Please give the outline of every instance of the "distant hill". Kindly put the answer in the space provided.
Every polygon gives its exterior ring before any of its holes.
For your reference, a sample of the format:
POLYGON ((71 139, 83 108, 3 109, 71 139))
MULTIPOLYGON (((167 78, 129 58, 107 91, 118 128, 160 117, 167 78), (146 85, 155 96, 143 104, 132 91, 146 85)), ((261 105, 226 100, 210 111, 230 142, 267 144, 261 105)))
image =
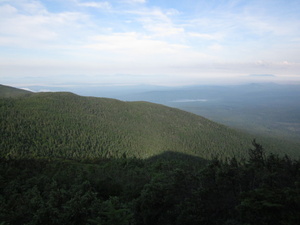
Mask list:
MULTIPOLYGON (((177 152, 209 159, 215 156, 224 158, 234 156, 243 157, 251 146, 253 136, 234 130, 191 113, 157 104, 145 102, 125 102, 117 100, 104 98, 83 97, 70 93, 36 93, 20 98, 0 98, 0 133, 1 139, 0 146, 1 156, 16 158, 43 158, 86 159, 131 157, 148 158, 167 152, 177 152)), ((295 146, 259 138, 259 142, 272 151, 290 153, 297 150, 295 146)))
POLYGON ((32 93, 32 92, 16 88, 8 86, 2 85, 0 83, 0 97, 18 97, 26 95, 32 93))

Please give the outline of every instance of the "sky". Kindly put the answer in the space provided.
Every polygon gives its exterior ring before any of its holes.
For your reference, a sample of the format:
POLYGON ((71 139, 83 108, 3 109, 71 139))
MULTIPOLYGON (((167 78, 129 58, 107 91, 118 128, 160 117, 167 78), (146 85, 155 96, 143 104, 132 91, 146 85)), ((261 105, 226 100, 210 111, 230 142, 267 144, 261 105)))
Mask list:
POLYGON ((42 0, 0 0, 0 83, 17 87, 44 86, 108 85, 135 85, 142 84, 171 86, 182 85, 260 82, 300 83, 300 0, 153 0, 42 0))

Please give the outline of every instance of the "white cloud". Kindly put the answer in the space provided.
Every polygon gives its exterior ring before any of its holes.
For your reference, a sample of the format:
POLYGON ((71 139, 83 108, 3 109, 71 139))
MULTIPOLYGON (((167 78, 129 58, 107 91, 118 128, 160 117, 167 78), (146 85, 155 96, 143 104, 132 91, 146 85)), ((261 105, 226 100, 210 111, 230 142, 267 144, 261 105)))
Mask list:
POLYGON ((113 1, 103 0, 74 0, 62 1, 58 0, 48 1, 26 0, 0 0, 0 58, 1 74, 28 74, 33 73, 50 75, 54 74, 103 74, 125 73, 140 74, 157 74, 180 75, 184 79, 213 76, 252 74, 284 74, 291 76, 299 75, 299 46, 299 16, 289 19, 274 19, 271 15, 261 13, 257 14, 245 7, 235 11, 233 5, 230 9, 221 7, 213 10, 197 12, 178 11, 179 7, 177 9, 167 8, 161 5, 156 6, 150 0, 148 5, 145 0, 117 0, 113 1), (54 11, 46 7, 56 3, 54 11), (93 9, 104 9, 103 11, 93 9))
POLYGON ((220 44, 212 44, 214 45, 210 45, 209 48, 210 49, 214 51, 220 51, 224 49, 224 47, 220 44))
POLYGON ((203 33, 191 32, 186 33, 188 34, 188 36, 194 37, 202 39, 211 40, 220 40, 222 39, 224 35, 223 35, 219 33, 210 34, 208 33, 203 33))
POLYGON ((47 12, 47 10, 39 1, 31 0, 33 1, 21 0, 20 2, 20 6, 24 12, 31 14, 43 14, 47 12))
POLYGON ((0 46, 9 46, 27 48, 39 48, 50 47, 49 44, 53 47, 59 43, 73 39, 72 33, 86 27, 82 25, 87 21, 87 15, 77 12, 72 12, 50 13, 39 3, 35 1, 22 1, 14 7, 10 5, 0 5, 0 12, 2 17, 0 21, 0 46))
POLYGON ((82 3, 78 3, 79 6, 89 7, 96 8, 107 9, 111 9, 112 6, 111 5, 109 2, 86 2, 82 3))
POLYGON ((179 15, 181 14, 178 10, 174 9, 170 8, 172 9, 170 9, 166 11, 166 15, 170 16, 179 15))
POLYGON ((143 18, 152 18, 154 20, 169 22, 170 20, 170 19, 166 12, 165 14, 160 8, 141 8, 137 10, 128 10, 123 12, 126 13, 135 15, 140 16, 143 18))
POLYGON ((123 2, 131 4, 142 4, 147 2, 147 0, 120 0, 123 2))
POLYGON ((170 44, 166 42, 158 40, 153 39, 152 40, 150 36, 146 36, 135 32, 131 32, 127 33, 116 33, 109 35, 99 35, 92 38, 94 43, 84 46, 88 48, 99 51, 111 51, 115 53, 124 53, 130 55, 130 54, 139 55, 144 55, 153 54, 157 55, 162 54, 172 54, 179 53, 183 49, 189 48, 188 46, 176 44, 170 44))
POLYGON ((184 33, 184 28, 180 27, 177 27, 172 24, 168 23, 157 23, 152 21, 148 21, 150 22, 145 23, 144 27, 147 31, 151 32, 154 36, 162 36, 162 37, 166 36, 179 35, 184 33))
POLYGON ((130 14, 134 17, 136 22, 140 24, 143 27, 144 31, 153 37, 158 37, 156 38, 172 36, 174 37, 177 36, 176 40, 180 40, 182 38, 181 35, 184 35, 185 31, 184 27, 180 24, 176 23, 174 23, 172 17, 180 13, 176 10, 171 9, 169 10, 162 10, 159 8, 147 8, 143 8, 138 10, 130 10, 125 12, 129 14, 130 14))
POLYGON ((296 64, 296 63, 285 61, 278 63, 285 66, 292 66, 296 64))
POLYGON ((17 9, 14 7, 10 5, 6 4, 4 6, 3 4, 0 8, 0 14, 3 16, 9 16, 13 14, 17 13, 17 9))

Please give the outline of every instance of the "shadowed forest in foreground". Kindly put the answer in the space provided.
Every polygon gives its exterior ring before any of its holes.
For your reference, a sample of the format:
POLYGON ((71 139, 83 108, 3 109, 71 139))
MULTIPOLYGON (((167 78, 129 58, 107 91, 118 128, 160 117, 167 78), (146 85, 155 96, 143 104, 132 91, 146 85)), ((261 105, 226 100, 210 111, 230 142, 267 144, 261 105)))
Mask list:
POLYGON ((78 162, 74 161, 41 159, 1 159, 0 170, 1 178, 0 218, 1 224, 112 224, 116 225, 139 224, 149 225, 158 224, 229 224, 256 224, 299 224, 300 196, 300 161, 272 154, 266 155, 261 145, 253 141, 253 148, 249 150, 249 159, 239 160, 232 158, 221 160, 215 159, 209 161, 196 157, 170 152, 148 159, 125 158, 115 159, 100 159, 93 161, 78 162))

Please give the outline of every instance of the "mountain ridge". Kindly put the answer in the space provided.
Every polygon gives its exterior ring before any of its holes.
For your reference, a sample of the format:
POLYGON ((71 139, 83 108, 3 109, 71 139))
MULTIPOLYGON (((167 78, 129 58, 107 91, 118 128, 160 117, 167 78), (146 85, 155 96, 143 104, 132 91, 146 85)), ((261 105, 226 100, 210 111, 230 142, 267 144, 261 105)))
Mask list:
MULTIPOLYGON (((235 156, 242 158, 251 146, 252 136, 213 122, 197 115, 177 109, 157 104, 146 102, 126 102, 114 99, 91 97, 84 97, 66 92, 58 92, 46 93, 35 93, 22 98, 2 98, 0 115, 1 121, 1 132, 3 139, 1 143, 1 156, 8 157, 42 157, 73 159, 88 159, 108 157, 127 157, 148 158, 169 151, 177 152, 200 157, 206 159, 210 159, 216 156, 223 158, 235 156)), ((273 150, 278 152, 283 145, 270 143, 265 147, 276 146, 273 150)))
POLYGON ((25 90, 17 88, 15 88, 13 87, 0 84, 0 97, 18 97, 30 94, 34 93, 26 90, 25 90))

